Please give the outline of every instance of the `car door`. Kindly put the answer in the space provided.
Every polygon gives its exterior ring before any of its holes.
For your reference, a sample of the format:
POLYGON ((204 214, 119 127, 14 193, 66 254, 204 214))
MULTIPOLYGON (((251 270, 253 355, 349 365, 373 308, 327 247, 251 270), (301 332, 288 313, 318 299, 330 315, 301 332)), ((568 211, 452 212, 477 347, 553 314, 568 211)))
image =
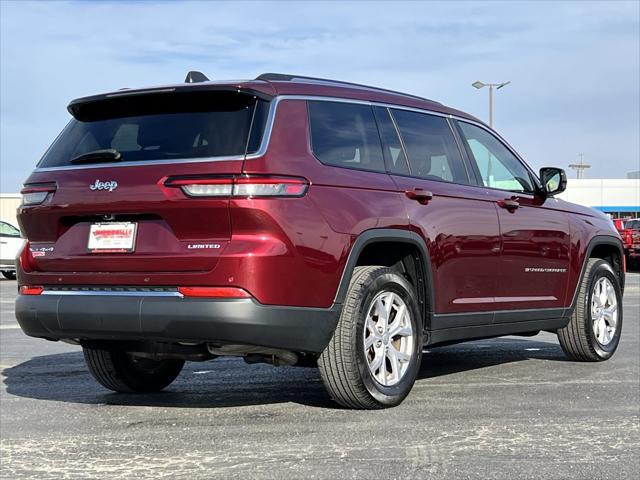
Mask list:
POLYGON ((568 214, 553 207, 556 202, 552 198, 546 199, 537 192, 536 184, 537 180, 523 162, 496 136, 482 126, 458 120, 457 125, 478 180, 497 209, 501 233, 501 254, 499 274, 499 291, 496 297, 496 310, 533 309, 564 307, 569 274, 570 230, 568 214))
POLYGON ((16 257, 23 244, 23 240, 18 229, 3 221, 0 221, 0 260, 1 268, 9 269, 13 270, 16 257))
MULTIPOLYGON (((376 114, 383 143, 387 169, 403 196, 410 225, 424 238, 430 253, 433 277, 434 298, 431 306, 436 314, 452 314, 470 312, 491 312, 493 308, 492 300, 497 290, 496 271, 499 260, 500 245, 498 219, 495 208, 476 187, 469 185, 469 173, 447 117, 413 111, 375 107, 376 114)), ((435 315, 432 320, 434 329, 455 327, 465 325, 491 323, 492 314, 484 315, 435 315)))

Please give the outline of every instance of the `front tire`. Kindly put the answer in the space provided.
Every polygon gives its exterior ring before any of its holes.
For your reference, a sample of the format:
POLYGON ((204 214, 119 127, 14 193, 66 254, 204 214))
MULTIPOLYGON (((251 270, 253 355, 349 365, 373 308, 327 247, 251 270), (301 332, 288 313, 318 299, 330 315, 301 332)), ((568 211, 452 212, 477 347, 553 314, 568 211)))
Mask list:
POLYGON ((355 269, 337 327, 330 342, 318 359, 318 364, 323 381, 331 397, 342 406, 357 409, 376 409, 395 406, 401 403, 411 390, 419 371, 422 351, 422 327, 420 312, 413 287, 406 279, 393 269, 381 266, 362 266, 355 269))
POLYGON ((85 360, 90 372, 99 383, 106 388, 117 392, 130 393, 146 393, 160 391, 172 383, 181 371, 184 365, 184 360, 175 359, 161 360, 155 360, 137 357, 123 351, 83 348, 85 360))
POLYGON ((620 339, 623 318, 622 301, 622 295, 619 280, 609 263, 597 258, 588 259, 587 266, 579 288, 577 302, 572 317, 567 325, 558 331, 559 342, 566 355, 573 360, 584 361, 603 361, 609 359, 617 349, 620 339))

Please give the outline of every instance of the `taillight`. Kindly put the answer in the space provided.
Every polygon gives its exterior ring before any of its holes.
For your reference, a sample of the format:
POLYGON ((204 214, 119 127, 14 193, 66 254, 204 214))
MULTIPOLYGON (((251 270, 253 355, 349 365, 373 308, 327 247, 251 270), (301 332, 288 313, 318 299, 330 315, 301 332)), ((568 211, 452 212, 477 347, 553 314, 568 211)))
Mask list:
POLYGON ((18 292, 22 295, 40 295, 44 291, 44 287, 40 286, 21 286, 18 292))
POLYGON ((263 176, 219 177, 206 176, 192 177, 170 177, 163 184, 168 187, 179 187, 188 197, 224 197, 245 198, 268 197, 301 197, 306 193, 309 183, 306 179, 297 177, 263 176))
POLYGON ((57 186, 55 183, 49 182, 51 183, 31 184, 25 185, 21 191, 22 197, 22 205, 26 206, 42 204, 47 198, 51 194, 55 193, 57 186))
POLYGON ((25 241, 22 249, 18 255, 18 261, 22 269, 27 273, 36 270, 36 264, 35 260, 31 251, 30 245, 28 241, 25 241))
POLYGON ((219 298, 250 298, 251 296, 248 292, 240 288, 234 287, 178 287, 178 292, 187 297, 196 297, 219 298))

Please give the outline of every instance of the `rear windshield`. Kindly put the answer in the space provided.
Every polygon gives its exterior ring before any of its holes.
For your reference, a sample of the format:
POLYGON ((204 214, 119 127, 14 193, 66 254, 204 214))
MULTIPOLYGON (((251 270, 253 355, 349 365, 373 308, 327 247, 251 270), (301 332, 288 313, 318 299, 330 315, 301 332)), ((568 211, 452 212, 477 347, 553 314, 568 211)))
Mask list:
POLYGON ((82 107, 45 154, 37 167, 43 168, 72 165, 71 160, 81 155, 98 150, 113 149, 120 152, 122 162, 244 155, 255 152, 259 147, 262 138, 269 103, 247 95, 230 92, 200 93, 194 94, 177 94, 145 95, 102 100, 82 107))

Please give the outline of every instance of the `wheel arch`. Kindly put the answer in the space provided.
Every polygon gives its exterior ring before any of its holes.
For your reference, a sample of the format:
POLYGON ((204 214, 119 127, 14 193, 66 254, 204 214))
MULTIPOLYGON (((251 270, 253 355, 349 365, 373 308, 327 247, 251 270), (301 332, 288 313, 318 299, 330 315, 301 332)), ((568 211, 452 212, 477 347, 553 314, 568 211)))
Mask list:
POLYGON ((572 297, 569 314, 573 312, 577 303, 580 286, 584 277, 589 259, 594 258, 599 258, 608 262, 611 266, 619 279, 621 292, 624 292, 625 279, 624 258, 624 248, 620 239, 614 236, 608 235, 599 235, 592 238, 588 243, 583 260, 580 273, 572 297))
POLYGON ((433 311, 434 287, 431 261, 428 249, 423 239, 415 232, 406 230, 388 229, 371 229, 364 232, 359 235, 352 246, 339 284, 334 303, 343 304, 355 267, 365 265, 382 265, 392 267, 402 265, 401 273, 408 277, 416 290, 422 311, 423 330, 429 330, 431 323, 431 318, 433 311), (400 248, 392 250, 389 249, 395 246, 400 248))

